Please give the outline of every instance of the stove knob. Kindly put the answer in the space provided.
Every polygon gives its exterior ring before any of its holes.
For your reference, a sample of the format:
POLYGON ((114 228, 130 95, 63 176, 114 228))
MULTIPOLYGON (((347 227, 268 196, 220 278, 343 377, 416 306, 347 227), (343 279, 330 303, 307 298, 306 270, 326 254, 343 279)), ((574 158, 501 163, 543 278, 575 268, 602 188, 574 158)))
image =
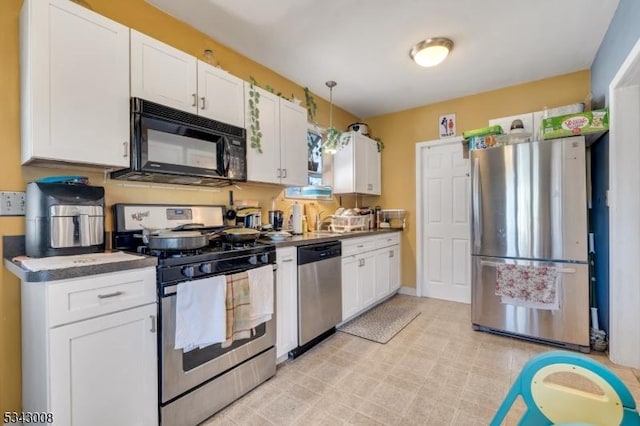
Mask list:
POLYGON ((185 276, 190 278, 194 276, 194 267, 192 266, 187 266, 182 269, 182 274, 185 276))
POLYGON ((202 273, 209 274, 212 272, 212 266, 210 263, 200 264, 199 268, 202 273))

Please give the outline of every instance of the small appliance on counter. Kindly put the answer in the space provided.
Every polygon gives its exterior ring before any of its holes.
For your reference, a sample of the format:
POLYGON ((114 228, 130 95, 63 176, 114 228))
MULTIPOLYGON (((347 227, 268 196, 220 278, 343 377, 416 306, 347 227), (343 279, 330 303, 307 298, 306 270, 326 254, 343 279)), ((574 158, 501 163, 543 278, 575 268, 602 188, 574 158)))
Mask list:
POLYGON ((90 185, 73 183, 41 182, 31 182, 27 185, 26 198, 26 227, 25 234, 26 256, 38 258, 52 256, 81 254, 101 252, 105 250, 104 235, 104 188, 90 185))
POLYGON ((281 210, 270 210, 268 213, 269 220, 269 224, 272 225, 273 230, 276 231, 281 231, 283 226, 283 222, 284 212, 281 210))
POLYGON ((236 225, 242 226, 246 228, 252 228, 257 229, 262 226, 262 216, 260 208, 256 207, 239 208, 236 213, 236 225))

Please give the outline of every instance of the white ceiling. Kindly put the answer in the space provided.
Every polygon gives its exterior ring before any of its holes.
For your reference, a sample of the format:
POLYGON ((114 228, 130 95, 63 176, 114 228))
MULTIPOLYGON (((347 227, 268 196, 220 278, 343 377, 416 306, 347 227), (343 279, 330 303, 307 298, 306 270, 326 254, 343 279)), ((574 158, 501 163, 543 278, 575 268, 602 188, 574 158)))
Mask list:
POLYGON ((146 0, 150 3, 207 34, 217 41, 262 64, 326 99, 330 96, 325 81, 334 79, 338 84, 333 91, 334 103, 361 118, 365 118, 589 68, 616 9, 619 0, 293 0, 146 0), (449 37, 456 45, 446 61, 434 68, 421 68, 410 60, 409 51, 413 44, 429 37, 449 37))

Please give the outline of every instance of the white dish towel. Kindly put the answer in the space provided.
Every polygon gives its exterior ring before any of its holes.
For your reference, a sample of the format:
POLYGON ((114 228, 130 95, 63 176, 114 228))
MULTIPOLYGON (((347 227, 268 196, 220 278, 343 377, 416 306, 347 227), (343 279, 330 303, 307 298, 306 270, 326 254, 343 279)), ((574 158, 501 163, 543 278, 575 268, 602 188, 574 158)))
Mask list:
POLYGON ((186 352, 196 348, 226 341, 226 279, 223 275, 179 283, 177 288, 176 307, 175 349, 182 349, 186 352))
POLYGON ((267 265, 255 269, 251 269, 247 271, 249 283, 251 304, 251 316, 250 327, 253 328, 264 322, 269 321, 272 317, 274 310, 274 290, 273 269, 271 265, 267 265))

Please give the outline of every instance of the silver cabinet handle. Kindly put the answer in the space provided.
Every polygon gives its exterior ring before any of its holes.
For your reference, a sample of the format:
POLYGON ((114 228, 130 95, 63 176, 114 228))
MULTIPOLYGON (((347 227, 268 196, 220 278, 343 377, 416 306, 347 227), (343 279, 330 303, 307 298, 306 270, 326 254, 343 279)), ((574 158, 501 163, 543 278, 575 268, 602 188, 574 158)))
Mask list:
POLYGON ((278 171, 277 176, 277 177, 281 178, 282 176, 282 169, 278 168, 277 170, 278 171))
POLYGON ((124 141, 123 144, 123 157, 125 158, 129 156, 128 141, 124 141))
POLYGON ((195 107, 197 106, 197 95, 194 93, 192 94, 193 100, 192 106, 195 107))
POLYGON ((154 315, 150 315, 151 323, 151 327, 150 332, 152 333, 156 333, 156 316, 154 315))
POLYGON ((365 265, 365 259, 359 259, 359 261, 358 266, 361 267, 365 265))
POLYGON ((394 253, 393 251, 389 251, 389 258, 393 258, 394 257, 394 253))
POLYGON ((116 292, 104 294, 99 294, 96 296, 100 299, 104 299, 107 298, 116 297, 121 295, 125 293, 122 291, 116 291, 116 292))
POLYGON ((286 178, 287 176, 287 171, 286 169, 282 169, 283 173, 282 178, 286 178))
POLYGON ((357 245, 357 248, 360 248, 365 247, 361 244, 357 245))
POLYGON ((283 259, 283 262, 291 262, 294 260, 291 258, 286 258, 288 259, 283 259))
POLYGON ((372 184, 368 184, 367 186, 368 190, 372 190, 373 189, 373 185, 372 184))
POLYGON ((205 97, 201 97, 200 100, 201 98, 201 109, 204 110, 205 108, 205 97))

